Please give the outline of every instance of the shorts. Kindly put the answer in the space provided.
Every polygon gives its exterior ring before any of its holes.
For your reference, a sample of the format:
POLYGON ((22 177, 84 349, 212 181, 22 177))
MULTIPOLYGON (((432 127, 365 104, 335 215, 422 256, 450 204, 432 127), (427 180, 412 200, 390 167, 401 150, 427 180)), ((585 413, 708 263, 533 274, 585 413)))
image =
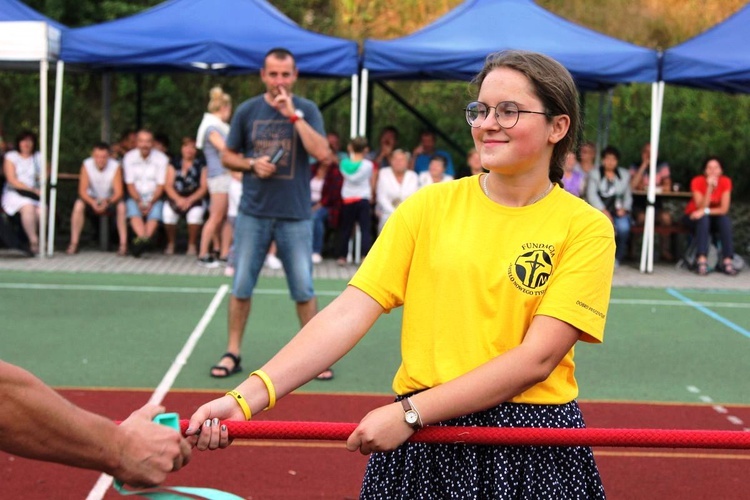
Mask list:
POLYGON ((312 223, 310 219, 298 220, 267 218, 259 218, 239 212, 236 219, 234 228, 235 272, 232 293, 238 300, 251 298, 271 243, 275 240, 277 247, 277 256, 282 262, 291 298, 298 303, 307 302, 315 297, 312 278, 312 223))
MULTIPOLYGON (((359 499, 432 499, 436 498, 465 499, 605 499, 605 491, 590 447, 511 446, 411 443, 407 442, 390 453, 374 453, 370 456, 359 499)), ((585 428, 578 404, 573 401, 567 404, 551 405, 508 403, 436 424, 441 426, 585 428)))
POLYGON ((205 207, 203 203, 195 205, 188 209, 186 214, 174 210, 169 202, 163 204, 162 221, 166 224, 173 225, 177 224, 181 217, 184 216, 188 225, 202 225, 204 220, 205 207))
MULTIPOLYGON (((137 203, 132 198, 128 198, 126 202, 126 215, 128 219, 135 217, 143 217, 137 203)), ((158 200, 153 205, 147 216, 147 221, 154 220, 161 221, 162 217, 163 200, 158 200)))
POLYGON ((209 177, 207 180, 208 187, 208 191, 210 195, 217 194, 228 194, 231 178, 230 172, 226 171, 222 174, 214 177, 209 177))

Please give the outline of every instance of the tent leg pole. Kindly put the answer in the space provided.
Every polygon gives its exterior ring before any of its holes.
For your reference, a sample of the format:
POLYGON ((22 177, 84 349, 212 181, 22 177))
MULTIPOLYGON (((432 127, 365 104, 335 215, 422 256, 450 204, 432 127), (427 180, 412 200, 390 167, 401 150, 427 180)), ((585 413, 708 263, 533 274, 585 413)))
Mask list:
POLYGON ((350 138, 356 137, 357 133, 359 98, 359 74, 353 74, 351 81, 351 102, 350 125, 350 138))
POLYGON ((369 71, 363 67, 360 85, 360 89, 359 126, 358 135, 364 137, 366 136, 367 104, 369 98, 368 94, 369 78, 369 71))
POLYGON ((47 254, 51 257, 54 253, 55 231, 56 209, 57 187, 59 164, 60 134, 62 94, 62 88, 64 73, 64 61, 57 61, 56 73, 55 94, 53 121, 53 135, 51 157, 50 205, 50 211, 47 254))
POLYGON ((40 62, 40 126, 39 141, 41 161, 40 169, 40 210, 38 239, 39 257, 43 259, 45 257, 46 243, 47 199, 47 119, 48 93, 48 76, 49 62, 45 59, 40 62))

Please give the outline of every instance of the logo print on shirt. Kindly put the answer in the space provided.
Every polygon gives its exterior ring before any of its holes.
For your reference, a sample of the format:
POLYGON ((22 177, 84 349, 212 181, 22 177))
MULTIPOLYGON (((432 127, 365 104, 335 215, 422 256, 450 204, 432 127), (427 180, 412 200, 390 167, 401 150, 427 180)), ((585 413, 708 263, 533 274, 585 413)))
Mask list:
POLYGON ((552 273, 553 268, 552 263, 552 255, 554 255, 554 249, 545 245, 524 245, 524 252, 517 257, 514 263, 509 266, 508 273, 509 278, 516 288, 525 293, 532 295, 543 295, 546 289, 546 285, 552 273))

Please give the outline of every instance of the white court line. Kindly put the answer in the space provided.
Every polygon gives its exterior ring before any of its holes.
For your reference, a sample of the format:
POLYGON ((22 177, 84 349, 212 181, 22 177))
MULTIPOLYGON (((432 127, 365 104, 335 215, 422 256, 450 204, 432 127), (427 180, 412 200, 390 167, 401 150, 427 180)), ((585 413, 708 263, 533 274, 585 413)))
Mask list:
MULTIPOLYGON (((745 425, 742 419, 734 415, 729 415, 729 410, 725 407, 721 405, 716 404, 712 406, 713 410, 719 414, 725 415, 727 420, 731 423, 738 426, 743 426, 745 425)), ((704 402, 709 403, 713 402, 713 399, 707 395, 701 394, 701 390, 695 386, 691 385, 686 387, 689 393, 698 394, 699 399, 704 402)), ((744 428, 743 431, 750 431, 750 428, 744 428)))
MULTIPOLYGON (((169 391, 180 372, 182 368, 187 362, 195 346, 200 339, 204 332, 229 290, 229 286, 225 284, 219 287, 200 321, 198 323, 150 398, 148 403, 159 405, 169 391)), ((107 492, 113 481, 112 475, 102 474, 97 481, 87 497, 87 500, 101 500, 107 492)))
MULTIPOLYGON (((671 300, 632 299, 611 299, 609 304, 626 305, 666 306, 675 307, 693 307, 693 305, 683 301, 671 300)), ((715 302, 696 302, 694 303, 706 307, 713 307, 718 308, 722 307, 727 308, 738 308, 742 309, 746 308, 750 308, 750 303, 715 302)))
MULTIPOLYGON (((56 284, 12 283, 0 283, 0 289, 41 290, 93 291, 114 292, 145 293, 214 293, 216 288, 206 287, 170 287, 148 286, 127 286, 105 285, 78 285, 56 284)), ((289 295, 288 289, 268 289, 256 288, 253 294, 266 295, 289 295)), ((341 291, 316 291, 316 295, 329 296, 336 296, 340 295, 341 291)))

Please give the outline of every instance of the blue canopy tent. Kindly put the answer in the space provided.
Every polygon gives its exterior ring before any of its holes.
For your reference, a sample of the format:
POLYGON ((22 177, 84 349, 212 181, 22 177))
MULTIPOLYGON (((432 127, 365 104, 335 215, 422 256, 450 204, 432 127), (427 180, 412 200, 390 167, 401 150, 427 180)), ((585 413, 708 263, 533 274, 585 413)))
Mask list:
MULTIPOLYGON (((520 49, 543 53, 557 60, 571 72, 579 89, 583 91, 608 89, 618 84, 636 82, 657 84, 658 76, 658 51, 637 46, 608 36, 574 23, 547 11, 530 0, 467 0, 455 9, 413 34, 393 40, 365 40, 360 100, 359 133, 364 135, 366 111, 365 106, 368 80, 413 79, 471 80, 482 68, 488 54, 505 49, 520 49)), ((657 109, 657 95, 654 91, 653 110, 657 109)), ((656 124, 652 116, 652 129, 656 124)))
POLYGON ((750 53, 746 49, 750 41, 750 5, 746 5, 736 13, 717 25, 687 41, 666 50, 663 55, 662 66, 662 80, 667 83, 698 88, 738 93, 750 93, 750 53))
POLYGON ((169 0, 143 12, 124 18, 96 25, 68 30, 62 42, 61 59, 67 63, 103 71, 129 71, 133 72, 186 71, 226 74, 240 74, 256 72, 262 68, 266 52, 273 47, 284 47, 293 53, 301 75, 311 77, 348 77, 352 79, 352 129, 356 128, 357 93, 359 73, 358 46, 356 42, 328 36, 303 29, 264 0, 169 0))
MULTIPOLYGON (((654 95, 657 105, 654 113, 659 119, 652 128, 652 141, 650 183, 648 193, 650 203, 647 208, 645 229, 650 231, 650 239, 653 240, 653 220, 652 205, 655 189, 654 185, 656 157, 658 153, 659 131, 659 123, 662 111, 663 95, 665 83, 718 91, 750 93, 750 54, 744 49, 750 41, 750 5, 747 5, 724 21, 683 43, 668 49, 662 54, 660 81, 654 95)), ((647 255, 641 259, 641 270, 652 271, 653 251, 652 245, 647 255)), ((648 233, 644 231, 644 250, 648 233)))
MULTIPOLYGON (((40 76, 40 90, 39 147, 42 159, 41 173, 40 177, 41 191, 40 203, 43 209, 47 207, 47 168, 46 164, 47 154, 47 136, 48 80, 49 62, 58 59, 61 36, 67 28, 37 12, 18 0, 0 0, 0 67, 13 70, 20 69, 38 68, 40 76)), ((55 98, 55 117, 53 139, 53 153, 52 162, 54 167, 57 158, 54 140, 59 130, 58 112, 61 95, 61 75, 58 71, 55 98)), ((40 257, 45 256, 47 217, 41 217, 39 231, 40 257)), ((54 204, 56 178, 52 178, 51 204, 54 204)))
POLYGON ((410 35, 392 40, 365 40, 363 65, 373 79, 440 79, 469 80, 481 70, 488 53, 510 48, 529 50, 547 54, 562 63, 573 75, 579 87, 584 90, 600 89, 627 82, 655 82, 657 78, 657 52, 607 36, 564 19, 540 7, 530 0, 468 0, 433 23, 410 35))
POLYGON ((61 57, 66 63, 77 63, 100 69, 157 71, 210 71, 233 74, 257 71, 262 67, 265 53, 271 48, 282 46, 294 53, 301 74, 316 77, 350 77, 359 71, 358 47, 356 42, 332 37, 308 31, 300 27, 264 0, 169 0, 141 13, 125 18, 97 25, 69 30, 63 41, 61 57))

